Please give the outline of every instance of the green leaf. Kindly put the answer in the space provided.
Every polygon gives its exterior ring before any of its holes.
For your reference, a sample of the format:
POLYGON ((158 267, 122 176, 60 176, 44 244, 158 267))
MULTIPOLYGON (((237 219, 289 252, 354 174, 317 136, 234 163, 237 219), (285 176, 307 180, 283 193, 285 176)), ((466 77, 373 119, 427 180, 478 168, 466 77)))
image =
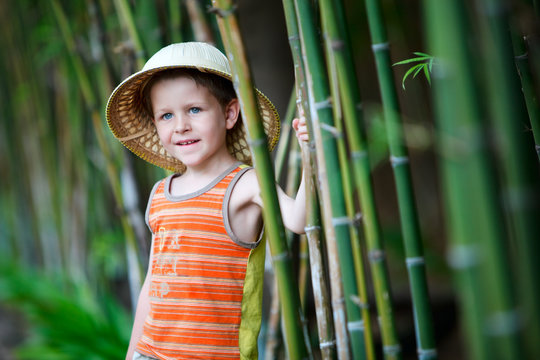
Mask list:
POLYGON ((413 78, 415 78, 419 72, 426 68, 426 64, 420 64, 421 66, 417 68, 417 69, 414 73, 413 78))
POLYGON ((430 71, 431 69, 427 70, 429 69, 427 68, 431 66, 425 66, 424 69, 424 73, 427 80, 430 86, 431 86, 430 71))
POLYGON ((393 66, 397 65, 401 65, 410 63, 417 62, 425 60, 432 59, 429 57, 417 57, 415 58, 407 59, 393 64, 393 66))
POLYGON ((421 68, 425 65, 423 64, 418 64, 412 67, 407 71, 403 77, 402 84, 403 89, 405 90, 405 81, 409 75, 419 68, 421 68))

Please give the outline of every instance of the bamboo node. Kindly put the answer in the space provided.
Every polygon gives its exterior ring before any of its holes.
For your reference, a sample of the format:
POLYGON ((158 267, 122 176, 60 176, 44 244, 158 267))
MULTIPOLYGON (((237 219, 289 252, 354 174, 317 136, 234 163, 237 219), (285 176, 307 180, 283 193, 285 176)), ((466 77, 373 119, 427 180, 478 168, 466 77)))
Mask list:
POLYGON ((228 9, 227 10, 216 7, 209 7, 208 9, 208 13, 212 13, 222 18, 225 18, 235 13, 237 9, 237 5, 235 4, 228 9))
POLYGON ((385 251, 380 249, 375 249, 377 250, 373 250, 369 251, 368 256, 369 260, 373 263, 383 261, 385 258, 385 251))
POLYGON ((425 260, 424 257, 408 257, 410 258, 406 258, 406 264, 408 268, 415 266, 423 265, 425 264, 425 260))
POLYGON ((332 50, 339 51, 340 51, 344 48, 345 44, 344 41, 340 40, 334 40, 331 42, 331 46, 332 50))
POLYGON ((319 346, 319 347, 321 350, 332 347, 335 347, 336 341, 334 340, 331 341, 321 342, 319 346))
POLYGON ((389 50, 389 42, 383 42, 385 43, 372 44, 372 51, 375 53, 381 51, 389 50))
POLYGON ((367 157, 367 155, 368 155, 366 150, 361 150, 363 151, 352 151, 351 153, 351 157, 356 160, 361 159, 363 159, 367 157))
POLYGON ((447 260, 450 266, 455 269, 464 269, 476 266, 478 263, 478 250, 476 245, 473 244, 469 245, 456 245, 451 248, 447 257, 447 260))
POLYGON ((345 303, 345 299, 343 297, 333 300, 332 301, 332 306, 337 307, 341 306, 345 303))
POLYGON ((362 222, 363 218, 363 214, 361 212, 357 212, 359 213, 356 213, 354 218, 353 223, 356 226, 360 226, 362 222))
POLYGON ((515 60, 527 60, 529 56, 528 57, 528 52, 526 52, 520 55, 516 55, 515 58, 514 56, 515 60))
POLYGON ((485 330, 487 335, 494 337, 507 336, 510 334, 515 334, 521 327, 521 320, 519 312, 515 308, 507 311, 502 311, 492 314, 487 318, 485 330))
POLYGON ((361 298, 359 296, 355 295, 351 295, 350 298, 352 302, 360 308, 363 309, 369 309, 369 305, 367 302, 363 302, 361 298))
POLYGON ((343 226, 347 225, 348 226, 353 224, 354 222, 354 221, 347 217, 339 217, 335 218, 332 218, 332 225, 335 227, 339 226, 343 226))
POLYGON ((305 234, 317 231, 320 231, 321 227, 316 225, 311 225, 313 226, 308 226, 304 227, 305 234))
POLYGON ((401 352, 401 348, 400 344, 396 344, 394 345, 387 345, 383 347, 383 352, 391 356, 400 354, 401 352))
POLYGON ((317 111, 323 109, 332 108, 332 103, 330 98, 326 98, 328 99, 318 102, 317 101, 314 105, 314 109, 317 111))
POLYGON ((406 156, 393 156, 393 154, 390 158, 391 163, 394 168, 401 165, 408 164, 409 162, 409 158, 406 156))
POLYGON ((424 349, 418 348, 417 353, 419 358, 422 359, 435 359, 437 356, 437 350, 435 349, 424 349))
POLYGON ((250 139, 248 138, 247 142, 251 148, 256 148, 258 147, 266 144, 266 138, 252 139, 250 139))
POLYGON ((320 123, 320 128, 332 134, 333 137, 338 138, 342 138, 343 136, 343 132, 339 130, 335 127, 325 123, 320 123))
POLYGON ((357 331, 364 331, 365 328, 363 320, 357 320, 359 321, 349 322, 347 323, 347 327, 350 332, 357 331))
POLYGON ((288 37, 288 40, 291 41, 296 41, 300 40, 300 36, 297 34, 293 35, 292 35, 288 37))
POLYGON ((288 259, 289 255, 287 251, 285 251, 281 253, 276 255, 272 256, 272 261, 275 262, 282 261, 288 259))

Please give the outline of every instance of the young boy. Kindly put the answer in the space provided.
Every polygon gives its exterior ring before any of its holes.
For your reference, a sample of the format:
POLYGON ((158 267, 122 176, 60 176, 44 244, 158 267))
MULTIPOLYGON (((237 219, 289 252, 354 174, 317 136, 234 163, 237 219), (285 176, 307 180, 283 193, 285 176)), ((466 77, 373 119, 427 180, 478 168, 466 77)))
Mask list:
MULTIPOLYGON (((257 359, 257 338, 261 323, 262 279, 264 268, 264 246, 261 242, 263 229, 260 190, 254 170, 250 166, 251 160, 240 112, 240 106, 232 84, 228 60, 219 50, 205 43, 181 43, 167 46, 156 53, 139 72, 127 78, 113 91, 107 106, 107 120, 114 135, 129 149, 147 161, 175 172, 155 185, 150 196, 146 213, 146 221, 152 233, 152 241, 149 268, 140 294, 130 343, 126 359, 257 359)), ((296 233, 303 232, 305 220, 305 191, 302 183, 294 200, 278 188, 278 196, 285 226, 296 233)), ((271 150, 279 138, 279 118, 273 104, 257 90, 260 109, 271 150)), ((307 141, 306 121, 295 119, 293 124, 299 141, 307 141)))

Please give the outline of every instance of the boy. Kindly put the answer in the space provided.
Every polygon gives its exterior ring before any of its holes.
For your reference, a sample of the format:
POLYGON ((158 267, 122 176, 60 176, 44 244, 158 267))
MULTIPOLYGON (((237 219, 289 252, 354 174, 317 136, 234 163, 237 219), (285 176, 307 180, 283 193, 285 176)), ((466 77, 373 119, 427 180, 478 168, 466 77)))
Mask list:
MULTIPOLYGON (((152 233, 152 242, 149 267, 139 298, 131 339, 126 359, 254 359, 258 356, 256 343, 261 321, 262 279, 264 268, 264 244, 260 245, 263 231, 260 191, 254 170, 249 167, 251 160, 240 112, 240 106, 232 85, 228 60, 219 50, 205 43, 181 43, 167 46, 156 53, 139 72, 127 78, 113 91, 107 106, 107 120, 114 135, 129 149, 147 161, 175 172, 155 185, 150 196, 146 213, 146 221, 152 233)), ((303 232, 305 220, 305 191, 302 183, 294 200, 278 188, 278 196, 285 226, 296 233, 303 232)), ((276 145, 279 135, 279 118, 272 103, 261 93, 257 91, 260 109, 271 149, 276 145)), ((293 125, 300 141, 307 141, 306 121, 295 119, 293 125)))

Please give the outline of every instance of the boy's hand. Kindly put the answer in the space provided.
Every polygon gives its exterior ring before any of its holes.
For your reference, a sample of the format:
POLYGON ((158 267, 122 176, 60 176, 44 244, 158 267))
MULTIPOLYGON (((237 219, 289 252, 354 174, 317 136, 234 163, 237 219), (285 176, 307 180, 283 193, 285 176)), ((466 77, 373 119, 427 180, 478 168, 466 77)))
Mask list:
POLYGON ((293 119, 292 125, 296 133, 296 135, 300 143, 303 142, 308 142, 309 140, 309 136, 306 124, 306 118, 302 115, 298 118, 293 119))

